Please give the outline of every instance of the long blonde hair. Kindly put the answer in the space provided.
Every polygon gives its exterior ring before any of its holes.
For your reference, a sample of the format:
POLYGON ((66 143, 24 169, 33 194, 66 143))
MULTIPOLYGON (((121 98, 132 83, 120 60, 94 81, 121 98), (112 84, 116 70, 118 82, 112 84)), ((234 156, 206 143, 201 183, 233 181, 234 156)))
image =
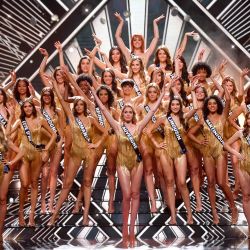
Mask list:
POLYGON ((1 124, 0 126, 0 151, 1 153, 5 153, 7 150, 7 142, 3 129, 1 124))

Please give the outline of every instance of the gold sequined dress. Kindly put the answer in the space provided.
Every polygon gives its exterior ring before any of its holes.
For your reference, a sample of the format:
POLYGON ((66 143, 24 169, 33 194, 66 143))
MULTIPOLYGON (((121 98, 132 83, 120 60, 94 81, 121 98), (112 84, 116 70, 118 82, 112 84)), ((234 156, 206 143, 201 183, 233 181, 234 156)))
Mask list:
MULTIPOLYGON (((31 162, 39 158, 41 158, 41 152, 36 149, 29 141, 25 133, 23 126, 21 124, 21 136, 20 151, 21 149, 24 154, 23 159, 25 161, 31 162)), ((31 130, 30 126, 29 128, 31 135, 32 141, 37 145, 41 144, 41 121, 36 123, 35 128, 31 130)), ((40 119, 42 119, 41 117, 40 119)))
MULTIPOLYGON (((122 130, 118 136, 117 135, 118 143, 118 149, 117 162, 117 166, 125 167, 127 170, 131 171, 133 168, 138 166, 139 164, 137 161, 137 156, 129 140, 122 130)), ((137 145, 138 145, 139 141, 139 137, 137 132, 136 130, 133 136, 133 137, 137 145)))
MULTIPOLYGON (((203 132, 205 137, 208 141, 207 145, 201 145, 199 149, 203 156, 205 157, 209 157, 218 158, 223 152, 223 147, 222 145, 217 139, 211 131, 205 122, 204 121, 204 125, 203 132)), ((215 124, 213 124, 214 127, 223 139, 223 126, 220 120, 215 124)))
POLYGON ((246 158, 242 161, 238 161, 240 162, 240 168, 244 170, 250 175, 250 146, 247 141, 245 137, 243 136, 242 135, 241 142, 241 152, 245 157, 246 158))

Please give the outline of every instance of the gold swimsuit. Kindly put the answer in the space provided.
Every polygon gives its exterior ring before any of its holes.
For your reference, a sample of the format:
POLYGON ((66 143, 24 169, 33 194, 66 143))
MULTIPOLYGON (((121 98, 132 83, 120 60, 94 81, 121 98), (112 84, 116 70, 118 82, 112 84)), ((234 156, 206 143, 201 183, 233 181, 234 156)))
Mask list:
POLYGON ((240 168, 244 170, 250 175, 250 145, 248 145, 248 143, 245 137, 243 136, 241 139, 241 152, 245 157, 245 159, 241 161, 239 161, 240 163, 240 168))

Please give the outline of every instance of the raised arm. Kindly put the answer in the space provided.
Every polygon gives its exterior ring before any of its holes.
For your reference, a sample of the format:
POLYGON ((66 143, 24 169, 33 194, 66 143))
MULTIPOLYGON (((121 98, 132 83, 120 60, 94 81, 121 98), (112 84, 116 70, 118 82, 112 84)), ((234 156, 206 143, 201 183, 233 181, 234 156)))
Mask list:
POLYGON ((160 95, 157 101, 156 102, 156 103, 150 110, 144 118, 144 119, 139 122, 138 127, 138 134, 142 134, 141 133, 144 128, 148 123, 158 108, 161 102, 164 95, 165 95, 164 86, 163 90, 160 95))
POLYGON ((93 95, 97 104, 101 110, 111 126, 114 130, 117 135, 118 135, 120 130, 119 123, 113 118, 111 114, 102 103, 99 98, 96 94, 95 89, 92 87, 90 87, 93 95))
POLYGON ((234 109, 232 113, 228 118, 229 123, 235 128, 238 130, 240 130, 240 127, 237 125, 236 120, 240 114, 244 112, 244 105, 246 104, 242 103, 244 104, 240 104, 242 105, 234 109))
POLYGON ((40 65, 39 70, 39 75, 43 83, 46 87, 52 87, 45 76, 45 70, 47 62, 49 55, 46 49, 42 48, 39 48, 40 53, 42 54, 44 58, 43 59, 40 65))
POLYGON ((131 61, 130 60, 130 51, 126 46, 124 43, 123 39, 121 38, 122 30, 124 23, 124 21, 120 14, 121 13, 115 12, 114 14, 117 19, 119 23, 116 31, 115 36, 117 43, 125 57, 127 62, 131 61))
POLYGON ((159 33, 158 22, 166 17, 163 15, 160 16, 154 19, 153 24, 154 36, 151 42, 149 47, 148 48, 145 53, 145 68, 147 65, 148 61, 150 57, 153 53, 157 45, 159 38, 159 33))
POLYGON ((249 74, 250 73, 250 69, 248 68, 244 68, 241 73, 240 76, 239 86, 238 91, 238 98, 241 103, 243 101, 244 93, 244 80, 245 76, 249 74))
POLYGON ((221 77, 223 80, 225 77, 225 69, 227 64, 227 60, 223 60, 221 64, 219 66, 219 70, 218 70, 221 77))
POLYGON ((53 86, 57 96, 60 102, 67 117, 70 119, 71 123, 75 122, 74 121, 74 117, 69 106, 64 100, 60 93, 57 83, 54 78, 49 78, 48 80, 50 81, 53 86))
POLYGON ((63 54, 62 46, 60 42, 61 41, 56 41, 54 45, 58 52, 59 58, 59 60, 60 66, 64 66, 65 64, 63 54))
POLYGON ((223 124, 223 126, 228 118, 230 110, 230 106, 231 100, 230 95, 226 87, 225 88, 225 84, 222 85, 222 86, 225 92, 225 106, 223 110, 222 117, 223 121, 222 119, 223 124))
POLYGON ((180 50, 179 52, 181 56, 183 54, 186 48, 187 43, 188 39, 188 37, 192 37, 196 35, 198 35, 198 33, 196 33, 194 31, 190 32, 185 33, 184 37, 179 48, 180 50))
POLYGON ((7 83, 3 88, 5 92, 9 89, 13 87, 16 81, 16 73, 13 69, 13 71, 10 71, 11 78, 11 82, 7 83))
POLYGON ((210 78, 212 80, 213 84, 213 89, 217 89, 218 91, 218 95, 221 99, 223 97, 225 93, 224 89, 218 82, 215 77, 215 76, 212 75, 210 78))

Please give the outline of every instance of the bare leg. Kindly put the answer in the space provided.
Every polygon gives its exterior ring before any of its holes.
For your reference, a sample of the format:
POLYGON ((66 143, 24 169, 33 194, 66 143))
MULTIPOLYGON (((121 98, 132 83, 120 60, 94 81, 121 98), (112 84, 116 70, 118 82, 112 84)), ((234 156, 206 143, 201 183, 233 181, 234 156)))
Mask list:
POLYGON ((143 167, 141 162, 138 167, 134 167, 131 171, 131 215, 130 226, 129 230, 130 234, 130 247, 134 247, 135 241, 135 234, 134 229, 135 225, 135 221, 138 214, 138 212, 140 201, 140 193, 141 181, 143 173, 143 167))
POLYGON ((2 177, 2 182, 0 186, 0 242, 4 241, 3 240, 2 236, 4 229, 4 221, 6 216, 7 208, 7 196, 9 184, 14 174, 14 172, 10 170, 8 174, 4 174, 3 179, 2 177))
POLYGON ((187 223, 189 224, 193 224, 193 220, 190 202, 189 193, 186 182, 187 161, 186 156, 186 155, 182 155, 182 156, 174 160, 174 164, 176 169, 177 177, 177 181, 182 198, 184 202, 185 206, 187 210, 187 223))
POLYGON ((176 224, 176 219, 175 200, 174 181, 174 170, 173 161, 165 154, 167 153, 162 153, 161 156, 161 165, 165 167, 161 168, 163 169, 163 175, 165 180, 166 186, 167 195, 168 201, 167 199, 168 204, 171 214, 171 219, 169 223, 170 224, 176 224))
POLYGON ((217 158, 216 170, 217 178, 217 182, 220 187, 225 195, 226 199, 228 200, 229 204, 232 214, 232 219, 231 223, 234 224, 236 224, 238 219, 238 211, 234 201, 233 194, 230 188, 228 183, 228 179, 225 178, 225 176, 229 176, 227 174, 227 167, 226 162, 227 164, 226 154, 223 154, 217 158))
POLYGON ((245 171, 240 169, 239 172, 239 179, 242 192, 243 198, 243 207, 244 213, 246 217, 248 224, 248 238, 250 238, 250 184, 249 186, 250 180, 250 174, 245 171))
POLYGON ((54 209, 53 205, 56 192, 57 182, 58 170, 61 158, 62 152, 62 146, 60 142, 59 143, 56 148, 52 151, 51 155, 50 168, 50 196, 49 209, 53 214, 54 209))
POLYGON ((47 162, 42 166, 42 170, 41 187, 41 212, 43 215, 46 211, 46 199, 45 201, 46 196, 48 183, 49 173, 49 169, 48 162, 47 162))
POLYGON ((79 213, 80 209, 82 205, 83 197, 83 193, 82 188, 80 189, 79 190, 76 202, 75 203, 74 209, 73 209, 72 213, 75 214, 79 213))
POLYGON ((215 186, 216 182, 215 169, 215 162, 213 158, 211 157, 204 157, 204 162, 205 170, 207 175, 208 187, 208 192, 211 208, 212 209, 213 221, 214 224, 218 224, 219 222, 219 218, 216 209, 216 199, 215 186))
POLYGON ((109 192, 109 204, 108 213, 114 213, 114 202, 115 184, 115 179, 116 167, 117 149, 117 141, 115 137, 114 140, 111 139, 113 143, 107 148, 107 172, 108 176, 109 192))
POLYGON ((74 159, 74 161, 71 157, 69 160, 69 165, 66 169, 65 178, 61 192, 58 200, 53 214, 49 222, 48 226, 54 225, 54 224, 56 220, 63 203, 67 198, 68 195, 70 191, 71 185, 72 187, 73 182, 78 170, 81 163, 81 159, 74 159))
POLYGON ((123 199, 122 202, 122 214, 123 220, 122 229, 123 243, 125 247, 128 247, 128 220, 130 209, 131 193, 130 174, 129 170, 128 170, 123 167, 119 166, 117 169, 118 177, 122 192, 123 199))

